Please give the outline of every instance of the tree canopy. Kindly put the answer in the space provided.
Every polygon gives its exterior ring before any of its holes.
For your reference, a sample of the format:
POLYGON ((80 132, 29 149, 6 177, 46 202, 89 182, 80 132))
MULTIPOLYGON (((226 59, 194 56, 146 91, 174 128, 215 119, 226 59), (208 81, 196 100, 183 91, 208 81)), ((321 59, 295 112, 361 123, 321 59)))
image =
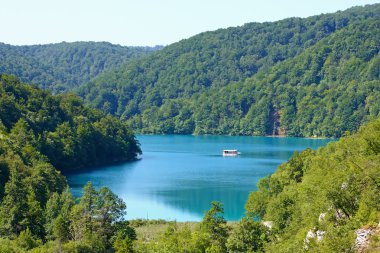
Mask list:
POLYGON ((246 204, 247 216, 269 221, 272 225, 272 232, 275 239, 266 245, 266 252, 300 252, 305 248, 312 252, 348 252, 355 248, 355 231, 361 228, 376 228, 379 222, 380 212, 380 118, 360 128, 358 133, 329 144, 316 151, 308 149, 302 152, 296 153, 285 163, 278 167, 276 172, 258 183, 258 191, 251 193, 246 204))
POLYGON ((363 7, 357 7, 341 12, 305 18, 291 18, 275 22, 263 23, 250 23, 243 26, 203 33, 186 40, 179 41, 145 58, 133 61, 116 70, 105 73, 79 89, 79 93, 89 103, 95 107, 125 119, 133 129, 141 133, 194 134, 272 135, 338 137, 345 131, 355 131, 361 124, 377 117, 379 111, 378 74, 379 54, 379 20, 380 4, 363 7))
POLYGON ((63 94, 55 96, 51 95, 49 91, 43 90, 21 83, 14 76, 0 75, 0 120, 4 138, 18 148, 24 155, 28 154, 25 158, 30 160, 38 159, 42 156, 55 167, 64 171, 68 171, 113 162, 133 160, 141 153, 139 145, 132 132, 127 125, 116 118, 84 105, 81 99, 73 94, 63 94), (35 153, 38 157, 34 158, 35 153))
POLYGON ((116 118, 85 106, 80 98, 73 94, 52 95, 49 91, 44 90, 22 83, 14 76, 0 75, 0 252, 24 252, 35 249, 39 252, 63 251, 68 252, 106 252, 112 249, 114 240, 129 238, 133 240, 134 231, 124 219, 126 206, 124 202, 107 188, 94 189, 89 182, 83 189, 83 197, 76 203, 68 187, 66 179, 60 172, 69 172, 100 164, 134 160, 141 152, 139 144, 126 124, 116 118))
POLYGON ((313 137, 340 137, 344 132, 357 130, 361 124, 377 117, 379 113, 379 37, 379 23, 380 3, 361 7, 354 7, 344 11, 305 18, 290 18, 274 22, 249 23, 242 26, 205 32, 162 48, 132 48, 103 43, 82 42, 18 47, 0 44, 0 72, 15 74, 25 81, 36 83, 55 92, 75 91, 90 105, 127 121, 130 127, 139 133, 178 134, 278 135, 313 137))
POLYGON ((49 89, 56 93, 60 93, 65 91, 69 91, 78 86, 91 80, 104 72, 120 66, 134 59, 146 56, 161 48, 160 46, 154 47, 125 47, 104 42, 76 42, 72 43, 62 42, 62 43, 42 45, 24 46, 14 46, 0 43, 0 73, 12 74, 18 76, 23 82, 37 84, 39 87, 49 89))

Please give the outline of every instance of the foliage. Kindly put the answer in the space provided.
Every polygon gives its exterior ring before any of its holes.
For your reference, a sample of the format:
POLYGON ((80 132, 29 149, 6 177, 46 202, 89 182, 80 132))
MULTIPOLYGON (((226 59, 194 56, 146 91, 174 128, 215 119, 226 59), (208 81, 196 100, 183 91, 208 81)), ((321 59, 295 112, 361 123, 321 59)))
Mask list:
POLYGON ((16 75, 24 82, 37 84, 42 88, 46 88, 51 90, 56 93, 68 91, 82 84, 91 80, 104 72, 120 66, 134 59, 146 56, 161 48, 162 47, 125 47, 104 42, 77 42, 71 43, 64 42, 56 44, 25 46, 13 46, 0 43, 0 73, 4 73, 16 75))
POLYGON ((288 162, 281 165, 274 174, 264 179, 259 182, 259 191, 251 193, 246 205, 247 213, 272 223, 272 232, 277 239, 267 244, 265 248, 266 252, 302 252, 305 248, 312 252, 350 252, 354 248, 355 236, 355 230, 368 226, 377 226, 380 216, 380 130, 380 118, 360 128, 357 134, 345 137, 338 141, 316 151, 306 150, 300 153, 296 153, 288 162), (306 240, 308 233, 315 235, 306 240), (322 236, 317 240, 317 233, 322 236))
POLYGON ((223 208, 221 203, 217 202, 212 202, 211 207, 205 214, 203 220, 194 228, 192 229, 186 224, 179 227, 176 222, 170 222, 164 232, 154 241, 137 241, 134 248, 136 252, 186 252, 190 253, 197 252, 227 252, 226 244, 229 228, 223 216, 223 208))
POLYGON ((133 160, 141 151, 138 143, 126 124, 115 118, 84 106, 81 100, 73 94, 54 96, 49 92, 21 83, 14 76, 0 75, 0 103, 11 105, 2 107, 0 113, 0 237, 7 252, 24 252, 28 251, 39 252, 101 252, 110 251, 117 235, 129 236, 130 240, 135 240, 134 231, 124 220, 126 204, 107 188, 95 189, 89 184, 85 186, 83 196, 76 205, 68 188, 66 179, 54 166, 66 172, 103 163, 133 160))
MULTIPOLYGON (((7 232, 7 227, 1 224, 1 229, 0 236, 9 238, 0 240, 4 246, 0 246, 0 250, 4 247, 5 252, 25 252, 31 250, 31 252, 52 252, 52 250, 62 252, 112 252, 113 244, 116 250, 123 250, 126 246, 131 249, 133 240, 136 240, 136 235, 133 228, 124 220, 126 206, 122 200, 112 193, 109 189, 104 187, 97 192, 90 183, 83 188, 83 194, 78 204, 74 204, 71 194, 67 189, 60 194, 55 191, 48 200, 45 207, 41 207, 42 213, 39 214, 43 218, 42 225, 43 233, 32 229, 30 225, 31 219, 36 217, 24 217, 22 221, 17 221, 18 217, 12 217, 21 229, 24 223, 27 228, 19 233, 16 229, 7 232), (49 241, 43 245, 42 241, 49 241)), ((0 220, 4 220, 5 211, 2 210, 0 220)), ((4 208, 3 203, 1 203, 1 208, 4 208)), ((31 212, 26 209, 26 213, 31 212)))
MULTIPOLYGON (((9 135, 9 141, 13 142, 13 146, 17 146, 18 152, 22 154, 22 158, 26 164, 30 164, 37 160, 49 161, 56 168, 66 171, 112 162, 132 160, 141 152, 137 141, 127 125, 115 118, 84 106, 80 98, 72 94, 62 94, 55 97, 48 92, 21 83, 12 76, 0 75, 0 104, 9 104, 10 106, 1 107, 0 118, 4 125, 4 134, 9 135)), ((53 181, 52 177, 56 172, 49 173, 53 168, 46 165, 39 165, 34 173, 41 174, 42 180, 53 181)), ((37 183, 32 183, 38 187, 37 183)))
POLYGON ((379 102, 379 32, 379 18, 380 4, 353 8, 343 12, 316 16, 303 19, 292 18, 270 23, 250 23, 243 26, 203 33, 186 40, 175 43, 145 58, 133 61, 116 70, 105 73, 79 89, 79 93, 89 103, 97 108, 127 120, 132 128, 142 133, 187 134, 277 135, 338 137, 346 131, 356 131, 361 124, 377 117, 380 111, 379 102))
MULTIPOLYGON (((246 207, 248 216, 230 227, 223 217, 223 205, 218 202, 212 202, 202 221, 194 229, 187 225, 178 226, 177 222, 169 222, 165 231, 153 240, 140 240, 131 224, 124 220, 126 204, 107 188, 96 189, 89 183, 83 188, 83 196, 75 203, 62 176, 47 162, 47 157, 38 152, 24 151, 18 148, 23 142, 25 147, 30 141, 24 127, 28 121, 18 121, 13 132, 17 138, 11 140, 4 125, 2 128, 0 151, 3 171, 7 171, 4 190, 0 207, 0 249, 10 252, 186 252, 302 252, 306 250, 310 252, 350 252, 354 249, 355 231, 360 228, 377 226, 380 216, 380 170, 380 118, 364 126, 355 134, 344 137, 340 140, 316 151, 308 149, 302 152, 297 152, 272 175, 261 180, 257 192, 250 194, 246 207)), ((163 221, 151 221, 138 220, 131 223, 138 227, 146 225, 163 224, 163 221)), ((377 236, 372 241, 369 250, 377 247, 377 236)))
MULTIPOLYGON (((320 15, 307 18, 291 18, 275 22, 259 23, 249 23, 242 26, 203 33, 162 48, 129 48, 103 43, 83 42, 54 44, 50 45, 14 47, 0 44, 0 72, 15 74, 25 81, 37 83, 56 92, 75 91, 94 107, 127 121, 130 127, 141 133, 176 134, 280 135, 311 137, 340 137, 344 132, 357 130, 360 125, 377 117, 380 111, 379 98, 380 57, 379 52, 379 21, 380 3, 363 7, 355 7, 342 12, 320 15)), ((9 98, 4 98, 0 105, 0 111, 4 109, 11 112, 7 120, 18 118, 20 113, 9 98)), ((59 128, 62 133, 69 126, 63 125, 59 128)), ((67 146, 66 155, 70 154, 70 146, 67 146)), ((68 141, 76 136, 67 136, 68 141)))
POLYGON ((269 233, 267 228, 259 222, 255 221, 252 219, 246 217, 241 219, 228 238, 227 245, 228 252, 234 253, 243 252, 264 252, 264 246, 269 240, 269 233))
MULTIPOLYGON (((164 224, 160 222, 160 227, 166 227, 165 231, 157 232, 159 236, 151 236, 147 238, 138 238, 134 245, 133 250, 136 252, 186 252, 190 253, 199 252, 262 252, 265 244, 270 241, 270 232, 259 222, 254 221, 249 218, 244 218, 240 221, 235 223, 227 223, 223 217, 223 208, 221 203, 217 202, 212 202, 211 207, 205 214, 201 222, 192 227, 187 223, 182 223, 170 222, 164 224)), ((138 226, 150 226, 146 223, 138 226)))
MULTIPOLYGON (((271 23, 251 24, 202 34, 172 45, 143 59, 136 60, 82 87, 80 93, 91 103, 106 113, 84 106, 80 98, 72 94, 53 95, 36 87, 23 84, 14 76, 0 75, 0 252, 254 252, 350 252, 354 250, 355 231, 362 227, 377 227, 380 217, 380 119, 374 120, 380 113, 379 98, 379 8, 379 4, 360 8, 355 8, 342 12, 303 19, 294 18, 271 23), (169 222, 166 230, 155 240, 141 241, 129 222, 124 220, 126 204, 107 188, 96 189, 89 183, 83 188, 83 195, 77 202, 73 199, 64 176, 57 169, 68 172, 106 163, 133 160, 142 151, 127 124, 108 114, 114 114, 128 120, 130 125, 144 132, 213 134, 282 134, 298 136, 345 136, 340 140, 316 151, 308 149, 302 152, 297 152, 272 175, 261 180, 258 185, 258 191, 250 194, 246 204, 247 216, 233 226, 229 226, 223 216, 223 205, 218 202, 212 202, 202 221, 192 230, 189 225, 180 226, 175 222, 169 222), (348 134, 366 121, 372 121, 352 135, 348 134)), ((84 57, 88 51, 76 52, 75 47, 86 46, 74 43, 68 64, 52 64, 46 54, 53 54, 54 45, 46 46, 49 50, 37 57, 38 51, 44 47, 17 47, 25 56, 19 63, 24 66, 45 66, 36 59, 41 56, 53 67, 44 70, 46 76, 15 70, 37 80, 44 80, 43 86, 53 80, 64 80, 66 76, 55 75, 54 67, 78 71, 84 70, 69 66, 78 63, 84 67, 96 57, 84 57), (29 59, 28 51, 33 51, 35 55, 29 59)), ((100 63, 82 78, 73 78, 64 83, 65 87, 48 86, 56 91, 72 88, 80 83, 91 79, 107 68, 100 63)), ((379 238, 375 234, 368 250, 377 250, 379 238)), ((132 221, 136 227, 164 222, 132 221)), ((2 47, 13 51, 13 47, 0 45, 0 57, 8 53, 2 47)), ((108 54, 112 57, 119 54, 120 48, 108 54)), ((12 61, 8 67, 20 59, 11 55, 12 61)), ((124 60, 118 58, 114 64, 121 64, 124 60)), ((5 59, 0 65, 9 64, 5 59)), ((63 42, 62 47, 70 46, 63 42)))
POLYGON ((228 229, 226 225, 226 221, 223 216, 224 212, 223 205, 219 202, 211 202, 211 209, 206 212, 202 221, 200 224, 200 229, 202 233, 206 234, 210 241, 210 245, 206 249, 206 253, 208 250, 212 252, 217 249, 217 251, 226 252, 226 242, 228 235, 228 229))

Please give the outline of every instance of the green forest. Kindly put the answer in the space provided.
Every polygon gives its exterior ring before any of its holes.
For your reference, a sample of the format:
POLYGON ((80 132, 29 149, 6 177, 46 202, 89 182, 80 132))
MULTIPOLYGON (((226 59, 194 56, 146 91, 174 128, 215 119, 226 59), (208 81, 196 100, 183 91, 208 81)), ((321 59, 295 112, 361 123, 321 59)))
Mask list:
POLYGON ((380 244, 380 3, 307 18, 290 18, 275 22, 255 23, 203 33, 164 47, 125 47, 104 42, 81 42, 28 46, 13 46, 0 43, 0 253, 48 252, 71 253, 139 253, 160 252, 164 253, 315 252, 379 252, 380 244), (127 220, 127 203, 106 187, 97 189, 89 182, 84 186, 82 196, 76 200, 70 191, 65 175, 102 165, 138 160, 142 151, 134 133, 154 134, 245 135, 315 137, 341 138, 317 150, 308 149, 294 153, 290 159, 278 167, 275 173, 260 180, 256 191, 250 193, 245 205, 246 215, 238 222, 226 222, 222 203, 212 201, 201 222, 193 224, 157 220, 127 220), (151 237, 142 236, 142 229, 150 229, 151 225, 164 227, 151 237), (358 231, 372 235, 364 246, 357 242, 358 231))
POLYGON ((71 91, 81 96, 87 104, 120 118, 137 133, 178 134, 269 135, 311 137, 340 137, 344 132, 357 130, 360 125, 377 117, 380 111, 378 99, 379 75, 379 31, 380 3, 329 14, 325 14, 304 18, 290 18, 274 22, 254 23, 199 34, 164 47, 124 47, 107 43, 83 42, 30 46, 13 46, 0 44, 0 73, 14 74, 24 82, 33 83, 57 93, 71 91))
POLYGON ((118 116, 127 121, 135 131, 143 133, 180 134, 267 135, 279 135, 313 137, 339 137, 346 131, 357 130, 362 123, 375 118, 379 112, 379 82, 379 22, 380 4, 370 6, 353 8, 343 12, 316 16, 304 19, 292 18, 270 23, 250 23, 243 26, 225 29, 204 33, 171 45, 145 58, 134 61, 114 71, 107 72, 89 83, 79 88, 79 93, 91 105, 104 111, 118 116))
POLYGON ((30 165, 35 160, 45 160, 61 171, 72 171, 83 168, 116 162, 134 160, 141 151, 139 145, 132 132, 125 123, 116 118, 84 105, 81 99, 73 94, 62 94, 54 96, 48 91, 39 89, 35 87, 21 83, 17 78, 7 75, 0 75, 0 112, 2 139, 4 144, 15 151, 25 155, 24 161, 30 165))
MULTIPOLYGON (((101 163, 135 159, 141 151, 133 135, 125 124, 117 119, 85 106, 75 94, 53 95, 49 92, 22 83, 12 76, 2 75, 0 94, 1 111, 0 158, 0 252, 198 252, 304 252, 352 252, 355 248, 355 232, 359 229, 376 231, 380 217, 380 119, 374 120, 359 129, 357 133, 347 136, 316 151, 309 149, 302 152, 297 152, 272 175, 261 180, 258 184, 258 191, 251 193, 246 204, 246 217, 235 223, 227 223, 223 216, 223 203, 213 202, 201 221, 192 226, 170 222, 165 231, 158 234, 155 240, 141 239, 135 230, 149 221, 125 221, 126 203, 105 187, 96 190, 89 182, 84 188, 82 196, 76 201, 69 190, 66 179, 61 172, 77 168, 85 164, 101 163), (102 158, 101 153, 109 152, 112 146, 112 152, 102 158)), ((367 252, 375 252, 380 246, 380 239, 377 233, 366 247, 367 252)))
POLYGON ((66 179, 62 172, 70 172, 92 166, 136 159, 141 152, 139 145, 130 129, 118 119, 84 105, 81 99, 73 94, 53 95, 48 91, 22 83, 13 76, 0 75, 0 238, 0 252, 23 252, 41 246, 36 252, 40 252, 46 247, 46 252, 53 252, 49 242, 71 252, 83 252, 82 248, 94 253, 93 248, 99 247, 98 253, 112 247, 110 239, 118 236, 123 239, 127 235, 132 238, 133 232, 124 220, 125 203, 107 188, 102 188, 96 191, 89 182, 83 190, 83 195, 80 201, 76 202, 69 190, 66 179), (93 243, 90 249, 84 241, 91 239, 91 243, 98 242, 98 247, 93 243))
POLYGON ((64 42, 56 44, 25 46, 16 46, 0 43, 0 73, 4 73, 16 75, 23 82, 36 84, 42 88, 51 90, 55 93, 60 93, 71 90, 93 79, 102 73, 120 66, 134 59, 146 56, 161 48, 160 46, 154 47, 125 47, 105 42, 75 42, 71 43, 64 42))

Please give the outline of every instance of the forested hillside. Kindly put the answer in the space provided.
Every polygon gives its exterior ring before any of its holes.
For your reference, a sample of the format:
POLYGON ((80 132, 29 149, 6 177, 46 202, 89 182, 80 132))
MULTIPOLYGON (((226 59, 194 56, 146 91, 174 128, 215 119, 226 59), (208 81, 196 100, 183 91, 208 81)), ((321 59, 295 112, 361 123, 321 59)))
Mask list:
MULTIPOLYGON (((378 117, 380 110, 380 56, 379 52, 380 28, 380 19, 373 19, 358 23, 345 28, 322 40, 298 56, 285 61, 266 71, 261 72, 244 82, 233 84, 218 90, 206 92, 195 99, 191 100, 194 111, 191 118, 195 124, 194 133, 200 133, 258 135, 284 135, 314 137, 312 136, 338 137, 346 131, 354 131, 365 122, 378 117)), ((158 111, 159 124, 165 123, 175 125, 161 113, 166 113, 163 109, 174 103, 166 102, 158 111)), ((148 118, 140 117, 136 122, 149 130, 149 124, 147 120, 157 119, 151 114, 148 118)))
POLYGON ((152 48, 148 47, 125 47, 104 42, 79 42, 69 43, 64 42, 56 44, 25 46, 13 46, 0 43, 0 73, 9 74, 13 74, 20 78, 23 82, 38 84, 40 87, 49 89, 57 93, 70 90, 92 79, 105 71, 119 67, 123 64, 137 58, 145 56, 161 48, 159 47, 152 48))
MULTIPOLYGON (((295 153, 289 161, 281 165, 274 174, 261 180, 258 184, 259 190, 250 194, 246 207, 249 216, 268 221, 271 226, 272 240, 266 246, 266 252, 302 252, 306 249, 310 252, 354 252, 356 236, 355 231, 361 228, 371 234, 377 230, 377 240, 373 241, 379 248, 380 210, 380 118, 361 128, 358 133, 330 144, 316 151, 308 149, 299 153, 295 153)), ((379 252, 375 250, 367 252, 379 252)))
POLYGON ((359 125, 378 114, 378 65, 380 4, 363 7, 357 7, 338 13, 321 15, 303 19, 292 18, 270 23, 251 23, 243 26, 203 33, 171 45, 145 58, 134 61, 117 70, 106 73, 88 84, 80 88, 80 93, 89 103, 98 108, 127 120, 135 130, 145 133, 221 134, 261 135, 284 134, 294 136, 340 136, 344 131, 357 129, 359 125))
POLYGON ((1 75, 0 83, 0 252, 187 252, 305 252, 352 252, 363 244, 355 244, 358 232, 371 235, 365 247, 373 252, 379 247, 380 191, 380 119, 375 120, 364 126, 356 134, 349 136, 316 151, 308 149, 293 155, 288 162, 281 165, 274 174, 261 180, 258 185, 258 191, 251 193, 246 205, 247 216, 232 226, 223 217, 223 207, 221 203, 213 202, 200 223, 192 228, 186 225, 178 226, 173 222, 165 232, 153 240, 138 239, 132 225, 125 220, 126 204, 107 188, 95 189, 89 182, 84 188, 82 197, 76 202, 68 190, 66 179, 56 168, 67 171, 86 165, 132 159, 141 151, 130 130, 117 119, 85 106, 78 97, 72 94, 52 95, 48 92, 19 82, 14 76, 1 75))
POLYGON ((31 159, 36 155, 41 156, 59 170, 70 171, 81 168, 119 161, 133 160, 141 152, 139 146, 133 134, 126 124, 114 117, 108 116, 101 112, 84 105, 81 99, 73 94, 63 94, 55 96, 51 95, 49 91, 39 89, 19 82, 14 76, 0 75, 0 127, 2 134, 2 140, 8 140, 11 146, 31 159))
POLYGON ((69 172, 101 164, 133 160, 141 151, 139 145, 131 131, 118 119, 83 105, 82 99, 73 94, 51 95, 50 91, 42 90, 27 84, 23 84, 13 76, 0 75, 0 252, 25 252, 30 249, 47 244, 35 252, 62 252, 62 245, 71 239, 71 243, 65 246, 65 252, 105 252, 111 248, 114 241, 124 240, 126 236, 133 238, 134 232, 124 220, 126 206, 124 202, 105 187, 96 191, 89 182, 84 189, 82 198, 76 203, 70 192, 66 180, 60 171, 69 172))
POLYGON ((380 4, 352 8, 345 11, 306 18, 291 18, 275 22, 251 23, 236 27, 203 33, 162 48, 135 48, 117 46, 107 43, 82 42, 32 46, 13 46, 0 44, 0 72, 13 74, 30 83, 36 83, 57 93, 68 91, 78 92, 90 105, 125 120, 135 130, 142 133, 267 135, 338 137, 344 132, 356 130, 363 123, 376 117, 379 112, 379 31, 380 4))

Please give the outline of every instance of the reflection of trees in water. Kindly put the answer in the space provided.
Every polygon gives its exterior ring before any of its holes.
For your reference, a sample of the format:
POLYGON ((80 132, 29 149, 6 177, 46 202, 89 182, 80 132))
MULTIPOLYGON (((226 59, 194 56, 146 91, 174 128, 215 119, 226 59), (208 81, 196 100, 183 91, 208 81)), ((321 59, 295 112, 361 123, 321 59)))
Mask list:
POLYGON ((206 211, 210 208, 210 203, 213 201, 221 201, 224 205, 225 215, 224 215, 227 220, 239 220, 244 214, 244 206, 248 196, 248 192, 233 190, 230 188, 223 188, 223 186, 215 187, 201 188, 196 189, 192 188, 182 189, 176 189, 158 192, 157 195, 165 204, 179 210, 193 214, 202 217, 206 211))

